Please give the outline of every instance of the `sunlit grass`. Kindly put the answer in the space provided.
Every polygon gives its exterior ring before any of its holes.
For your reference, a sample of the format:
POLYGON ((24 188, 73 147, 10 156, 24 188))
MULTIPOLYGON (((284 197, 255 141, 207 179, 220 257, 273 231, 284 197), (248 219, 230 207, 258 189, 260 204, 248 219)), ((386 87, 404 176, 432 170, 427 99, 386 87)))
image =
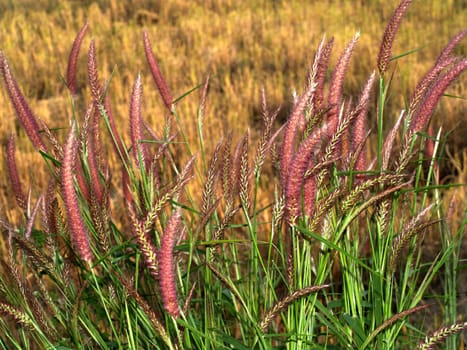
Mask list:
MULTIPOLYGON (((438 55, 440 48, 418 36, 417 22, 424 16, 441 21, 432 28, 444 46, 461 27, 456 27, 456 2, 413 4, 398 33, 390 65, 374 74, 383 26, 391 16, 392 7, 376 2, 330 2, 308 5, 297 2, 220 2, 140 4, 141 9, 116 1, 81 6, 38 1, 27 11, 18 9, 2 18, 6 31, 1 66, 6 88, 1 90, 6 113, 12 116, 1 132, 16 137, 16 154, 10 137, 8 172, 14 190, 6 189, 0 224, 5 234, 0 281, 0 348, 123 348, 280 349, 412 349, 427 334, 426 344, 444 342, 452 350, 463 344, 456 335, 466 328, 458 279, 462 274, 462 244, 465 231, 465 196, 455 182, 465 179, 464 151, 448 152, 452 143, 444 131, 461 120, 453 111, 429 136, 406 118, 417 117, 419 110, 406 110, 391 147, 389 130, 406 105, 413 88, 438 55), (358 29, 362 34, 345 74, 344 91, 337 104, 314 105, 316 92, 326 93, 339 54, 358 29), (16 90, 13 75, 37 117, 43 118, 52 131, 40 133, 49 148, 37 154, 14 119, 6 89, 21 120, 25 103, 16 90), (337 34, 324 85, 319 85, 313 62, 324 60, 317 46, 323 32, 337 34), (99 81, 106 86, 98 92, 89 88, 85 66, 90 33, 96 43, 99 81), (64 78, 70 43, 87 18, 90 22, 76 69, 64 78), (144 25, 165 79, 153 80, 141 42, 144 25), (358 146, 368 130, 353 122, 368 111, 372 119, 370 141, 361 144, 367 156, 361 159, 358 146), (440 177, 439 163, 448 154, 456 171, 445 185, 440 177), (156 92, 169 88, 176 102, 173 106, 156 92), (13 154, 24 186, 22 190, 15 180, 13 154), (16 60, 13 37, 25 53, 16 60), (100 94, 111 96, 112 114, 100 94), (98 120, 85 111, 89 105, 98 111, 98 120), (425 311, 435 299, 442 300, 440 307, 425 311), (207 91, 202 87, 207 73, 211 73, 207 91), (333 128, 333 109, 341 115, 333 128), (154 132, 144 132, 143 118, 154 132), (69 82, 78 73, 78 86, 69 82), (136 91, 143 85, 142 99, 136 91), (117 130, 111 125, 115 115, 117 130), (98 147, 101 136, 105 147, 98 147)), ((462 109, 462 99, 445 99, 437 113, 462 109)), ((449 89, 449 94, 462 96, 463 80, 449 89)), ((466 61, 456 61, 447 67, 464 67, 466 61)), ((5 14, 18 5, 5 5, 5 14)), ((462 45, 453 54, 464 55, 462 45)))
MULTIPOLYGON (((356 50, 359 60, 352 60, 345 84, 345 96, 355 96, 363 80, 376 66, 375 59, 384 24, 390 15, 392 6, 383 1, 325 1, 321 2, 285 1, 276 2, 264 1, 227 2, 142 1, 132 5, 122 1, 77 2, 25 1, 20 3, 3 3, 0 31, 0 42, 5 54, 16 62, 14 70, 38 116, 46 120, 54 120, 56 127, 67 127, 66 109, 69 103, 61 77, 65 73, 68 44, 84 21, 90 21, 103 77, 107 78, 115 70, 112 82, 111 96, 117 121, 126 115, 128 106, 128 85, 138 71, 147 72, 142 56, 141 31, 137 29, 146 26, 155 45, 154 49, 161 62, 163 71, 175 95, 181 95, 204 81, 207 74, 211 73, 210 101, 204 125, 205 137, 217 139, 231 128, 238 137, 249 126, 254 139, 258 131, 259 90, 265 85, 271 104, 282 105, 282 119, 291 109, 293 88, 300 92, 302 87, 299 81, 310 65, 315 43, 325 34, 336 37, 335 49, 341 49, 357 30, 363 33, 356 50)), ((457 1, 417 1, 412 6, 400 29, 393 53, 397 55, 412 50, 420 50, 400 60, 395 71, 398 83, 393 86, 388 104, 389 118, 395 118, 399 113, 399 108, 449 37, 463 28, 466 9, 457 1)), ((446 130, 459 126, 459 117, 463 114, 464 102, 454 103, 447 98, 442 101, 438 119, 442 119, 446 130)), ((144 109, 151 126, 164 121, 164 112, 155 91, 147 89, 144 109)), ((0 131, 2 139, 8 135, 14 124, 13 113, 2 90, 0 97, 0 106, 3 116, 0 131)), ((193 115, 196 111, 196 98, 188 97, 178 107, 182 115, 193 115)), ((182 120, 190 140, 195 138, 195 125, 192 119, 182 120)), ((462 129, 454 133, 451 140, 458 150, 463 144, 462 129)), ((462 82, 450 89, 449 94, 462 96, 466 85, 462 82)), ((80 86, 86 88, 86 71, 81 70, 78 77, 80 86)), ((148 84, 151 78, 143 73, 144 85, 148 84)), ((458 48, 459 54, 465 54, 465 45, 458 48)), ((335 63, 337 56, 332 55, 331 64, 335 63)), ((90 42, 87 37, 84 47, 90 42)))

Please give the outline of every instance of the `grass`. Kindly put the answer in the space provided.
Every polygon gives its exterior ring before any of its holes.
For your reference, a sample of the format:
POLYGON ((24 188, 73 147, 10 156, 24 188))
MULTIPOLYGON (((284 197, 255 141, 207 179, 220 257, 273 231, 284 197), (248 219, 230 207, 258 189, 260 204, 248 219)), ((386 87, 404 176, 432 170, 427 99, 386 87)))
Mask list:
MULTIPOLYGON (((41 1, 3 2, 1 9, 0 43, 5 54, 15 60, 14 72, 36 115, 48 122, 54 120, 54 128, 68 128, 69 102, 63 81, 70 42, 83 23, 89 20, 92 30, 83 44, 86 48, 94 36, 102 77, 107 77, 114 71, 111 98, 117 123, 123 126, 129 103, 129 87, 138 71, 142 72, 143 85, 147 86, 151 79, 144 61, 141 40, 142 27, 146 27, 155 45, 155 53, 175 96, 180 96, 203 82, 207 73, 211 74, 210 103, 203 123, 204 137, 218 141, 230 129, 238 138, 248 126, 253 140, 259 136, 260 89, 265 86, 271 107, 282 106, 278 121, 284 122, 292 107, 292 92, 302 90, 302 82, 311 61, 316 44, 324 33, 335 37, 335 52, 340 51, 355 32, 361 30, 361 37, 355 50, 359 60, 351 60, 344 88, 345 96, 357 96, 361 84, 375 67, 382 32, 396 2, 390 7, 383 1, 362 2, 354 1, 303 3, 299 1, 285 2, 254 1, 238 3, 213 1, 209 3, 140 1, 137 5, 124 1, 76 2, 41 1)), ((397 60, 395 74, 398 84, 393 85, 387 103, 387 118, 393 121, 418 82, 449 38, 463 28, 466 11, 457 1, 425 1, 414 3, 408 12, 394 44, 394 56, 413 50, 416 51, 397 60)), ((451 98, 443 98, 439 106, 439 111, 445 131, 456 130, 450 137, 449 150, 459 160, 466 156, 462 151, 465 147, 463 123, 459 123, 463 114, 463 103, 451 98)), ((165 112, 156 90, 146 89, 144 106, 146 120, 153 125, 163 124, 165 112)), ((0 126, 0 138, 5 139, 16 126, 6 92, 0 91, 0 107, 4 118, 0 126)), ((17 142, 22 148, 21 161, 42 168, 21 131, 17 142)), ((181 115, 196 115, 198 99, 192 94, 177 107, 181 115)), ((197 140, 197 127, 193 118, 182 118, 181 123, 189 140, 197 140)), ((6 207, 8 216, 17 220, 15 211, 7 199, 12 194, 2 187, 0 202, 6 207)), ((24 169, 20 169, 21 177, 33 182, 40 188, 46 185, 44 169, 43 176, 33 176, 24 169)), ((85 105, 89 102, 85 70, 79 70, 78 78, 85 105)), ((443 175, 463 176, 465 169, 458 170, 451 162, 443 162, 443 175)), ((454 96, 464 96, 465 82, 461 80, 447 91, 454 96)), ((465 44, 456 47, 456 54, 465 55, 465 44)), ((441 118, 434 118, 435 129, 441 125, 441 118)), ((182 152, 178 155, 185 162, 190 156, 182 152)), ((335 65, 338 56, 332 54, 330 64, 335 65)), ((214 143, 208 143, 206 152, 212 152, 214 143)), ((376 127, 376 118, 370 118, 371 127, 376 127)), ((64 140, 64 130, 59 136, 64 140)))
MULTIPOLYGON (((239 79, 259 91, 228 101, 229 114, 223 114, 218 93, 228 93, 237 74, 242 78, 242 65, 225 75, 215 71, 201 84, 195 70, 186 74, 164 74, 178 71, 162 58, 173 55, 172 46, 149 30, 133 33, 130 52, 147 65, 138 75, 128 63, 111 70, 111 53, 96 33, 85 63, 86 38, 93 25, 84 26, 74 42, 61 84, 68 106, 58 118, 40 122, 29 107, 16 72, 18 63, 4 49, 0 56, 5 95, 36 155, 45 165, 43 181, 31 181, 30 188, 25 187, 19 168, 37 172, 36 163, 28 160, 15 149, 16 132, 8 139, 5 159, 11 194, 8 205, 21 215, 3 215, 0 222, 6 237, 0 285, 0 348, 15 349, 193 349, 426 349, 442 343, 449 349, 461 349, 465 340, 459 335, 467 326, 461 304, 464 297, 458 277, 463 269, 462 245, 466 220, 461 186, 440 182, 440 164, 447 145, 442 129, 427 128, 432 114, 441 97, 467 67, 466 58, 456 58, 462 37, 453 37, 434 64, 432 70, 395 110, 394 88, 405 85, 399 73, 409 56, 394 57, 394 36, 399 39, 410 2, 404 0, 394 14, 383 14, 390 20, 381 45, 372 46, 375 71, 360 78, 352 74, 352 60, 361 63, 357 40, 364 41, 365 33, 344 40, 324 38, 318 46, 303 82, 285 116, 278 108, 274 89, 256 87, 258 76, 239 79), (217 134, 210 114, 224 116, 228 126, 243 109, 255 105, 259 118, 244 122, 259 125, 240 133, 240 121, 232 132, 217 134), (183 93, 174 93, 177 80, 192 75, 196 78, 183 93), (346 96, 347 81, 359 83, 352 100, 346 96), (157 114, 163 116, 159 122, 152 120, 154 100, 160 104, 157 114), (440 243, 433 254, 425 255, 432 242, 440 243), (123 131, 121 115, 126 114, 127 134, 123 131), (403 109, 398 122, 394 122, 394 111, 403 109), (168 51, 160 52, 162 60, 154 57, 155 48, 168 51), (193 99, 198 101, 196 110, 189 109, 193 99)), ((255 22, 237 14, 246 8, 212 2, 208 8, 215 14, 255 22)), ((166 20, 179 24, 188 8, 159 4, 166 20)), ((279 3, 277 11, 291 11, 289 16, 278 17, 291 21, 299 3, 279 3)), ((110 2, 110 17, 117 17, 127 9, 118 2, 110 2)), ((143 10, 128 17, 138 21, 159 20, 143 10)), ((269 3, 254 3, 253 11, 271 11, 269 3)), ((187 31, 185 39, 189 42, 200 32, 187 31)), ((299 41, 280 41, 303 49, 299 41)), ((70 4, 63 4, 60 11, 70 11, 70 4)), ((463 101, 451 99, 453 106, 463 101)), ((114 20, 112 30, 119 31, 114 20)))

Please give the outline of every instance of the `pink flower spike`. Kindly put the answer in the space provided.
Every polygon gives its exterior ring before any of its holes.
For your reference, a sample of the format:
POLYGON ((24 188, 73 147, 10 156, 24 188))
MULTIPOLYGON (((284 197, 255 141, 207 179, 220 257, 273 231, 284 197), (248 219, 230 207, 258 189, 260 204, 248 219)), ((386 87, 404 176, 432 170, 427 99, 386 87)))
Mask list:
POLYGON ((130 130, 133 154, 136 162, 139 164, 140 155, 142 157, 143 163, 148 160, 148 156, 146 150, 146 145, 141 142, 143 139, 143 126, 141 114, 142 92, 142 86, 141 77, 139 73, 133 87, 130 102, 130 130))
POLYGON ((318 64, 316 78, 317 86, 315 96, 313 100, 313 103, 316 111, 319 111, 325 108, 324 103, 324 88, 326 73, 334 42, 334 38, 331 38, 324 48, 323 53, 320 58, 317 64, 318 64))
POLYGON ((150 70, 152 74, 157 87, 165 105, 170 112, 172 111, 172 107, 173 97, 170 91, 166 81, 163 76, 158 65, 155 57, 153 53, 152 48, 147 31, 144 29, 143 36, 143 41, 145 53, 150 70))
MULTIPOLYGON (((355 118, 354 123, 353 141, 354 149, 364 142, 365 142, 367 131, 367 114, 369 101, 372 88, 375 77, 375 73, 373 72, 370 77, 362 92, 359 104, 361 104, 361 109, 358 114, 355 118)), ((356 161, 355 170, 360 171, 365 171, 367 168, 365 147, 363 147, 356 161)))
POLYGON ((439 56, 435 64, 436 65, 437 65, 446 60, 450 58, 452 53, 454 49, 457 45, 467 34, 467 29, 464 29, 450 40, 448 44, 444 47, 439 56))
POLYGON ((79 207, 80 207, 74 186, 73 173, 78 146, 75 133, 76 127, 74 122, 68 135, 64 149, 64 155, 62 163, 62 188, 63 198, 67 215, 68 216, 71 236, 80 257, 87 263, 91 263, 93 259, 93 254, 90 247, 89 238, 89 234, 81 215, 79 207))
POLYGON ((85 23, 78 33, 73 43, 72 48, 69 55, 66 79, 67 86, 73 96, 77 94, 77 82, 76 77, 78 58, 79 53, 82 41, 88 27, 88 23, 85 23))
MULTIPOLYGON (((286 217, 289 224, 294 224, 294 220, 302 214, 302 191, 305 180, 305 174, 308 169, 313 167, 314 163, 312 160, 315 148, 321 141, 320 133, 312 133, 302 142, 291 163, 285 189, 285 201, 286 217)), ((308 214, 311 215, 314 209, 314 204, 316 191, 315 187, 317 183, 313 180, 307 179, 307 184, 306 188, 307 192, 306 197, 307 202, 305 206, 308 214)))
POLYGON ((421 131, 426 127, 435 108, 441 97, 449 86, 463 71, 467 69, 467 59, 464 59, 455 65, 436 82, 430 91, 426 94, 422 104, 418 112, 411 120, 411 123, 408 129, 410 133, 415 133, 421 131))
POLYGON ((164 231, 164 234, 161 239, 161 244, 160 251, 158 255, 159 261, 159 273, 161 293, 164 307, 167 313, 176 318, 180 315, 180 310, 178 302, 174 269, 174 254, 173 252, 180 228, 181 218, 181 214, 180 209, 177 209, 170 219, 164 231))
POLYGON ((19 88, 12 74, 6 58, 0 50, 0 67, 5 83, 8 94, 18 117, 34 147, 38 150, 46 151, 47 149, 41 137, 38 124, 31 110, 19 88))
POLYGON ((342 101, 342 93, 345 74, 353 51, 355 46, 361 34, 357 33, 349 43, 348 43, 340 57, 334 71, 332 79, 330 83, 329 91, 328 104, 330 108, 328 115, 327 128, 327 135, 330 139, 336 130, 338 122, 339 111, 342 101))
POLYGON ((15 142, 14 135, 15 134, 11 133, 7 146, 6 162, 8 174, 15 196, 18 205, 21 209, 26 210, 27 208, 27 201, 26 196, 23 191, 21 180, 19 176, 16 162, 15 151, 15 142))
POLYGON ((325 45, 324 37, 316 52, 313 64, 309 74, 308 82, 304 93, 295 104, 294 108, 289 118, 285 127, 284 138, 282 144, 280 166, 281 170, 281 184, 284 190, 287 185, 289 169, 291 165, 291 162, 293 157, 296 134, 302 120, 304 112, 310 102, 314 97, 317 86, 316 79, 319 72, 319 66, 325 45))
POLYGON ((387 69, 388 64, 390 60, 392 47, 394 40, 403 17, 407 10, 412 0, 402 0, 399 5, 394 12, 384 32, 380 49, 378 56, 377 66, 381 75, 384 74, 387 69))
POLYGON ((88 78, 91 92, 95 100, 100 100, 101 96, 101 89, 98 76, 97 63, 94 40, 91 40, 88 55, 88 78))

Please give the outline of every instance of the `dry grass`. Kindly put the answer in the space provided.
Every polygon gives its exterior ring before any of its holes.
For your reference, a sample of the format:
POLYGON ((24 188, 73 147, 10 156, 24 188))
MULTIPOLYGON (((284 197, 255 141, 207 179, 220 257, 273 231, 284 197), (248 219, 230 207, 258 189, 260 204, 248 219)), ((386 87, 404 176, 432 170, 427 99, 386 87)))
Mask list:
MULTIPOLYGON (((241 132, 250 126, 251 137, 256 139, 260 123, 259 110, 261 86, 265 86, 270 104, 283 105, 279 120, 289 113, 292 100, 292 87, 301 93, 304 86, 294 86, 310 65, 314 47, 324 33, 335 34, 335 52, 339 52, 356 31, 361 30, 361 37, 344 86, 344 95, 356 96, 365 79, 376 66, 376 58, 383 30, 393 8, 383 1, 330 1, 315 2, 293 1, 180 1, 104 1, 60 2, 49 0, 28 0, 19 5, 9 1, 0 6, 0 46, 10 61, 14 73, 37 116, 58 128, 67 128, 70 114, 70 101, 63 78, 72 40, 82 24, 89 20, 90 31, 82 46, 86 51, 91 37, 95 37, 100 77, 107 79, 115 69, 110 89, 117 125, 127 125, 130 90, 139 68, 142 73, 144 96, 143 116, 157 130, 165 118, 164 105, 158 95, 146 66, 142 43, 142 28, 147 28, 162 70, 176 97, 202 83, 208 72, 212 75, 204 129, 205 137, 217 140, 233 129, 235 141, 241 132)), ((393 52, 397 54, 420 48, 418 52, 401 59, 401 70, 392 64, 390 68, 398 77, 399 86, 394 86, 389 107, 394 106, 393 112, 386 114, 396 116, 405 96, 409 96, 417 81, 430 66, 444 44, 465 25, 463 20, 467 11, 459 1, 431 1, 414 2, 400 29, 393 52)), ((13 129, 18 133, 18 164, 38 164, 37 172, 26 174, 20 165, 21 177, 34 188, 44 188, 45 180, 42 162, 26 141, 24 132, 18 128, 17 121, 4 89, 0 89, 0 108, 1 112, 0 139, 5 140, 13 129)), ((465 105, 463 101, 444 98, 438 109, 437 118, 443 119, 444 130, 458 128, 451 138, 455 154, 465 148, 465 127, 460 123, 465 105)), ((195 117, 200 95, 196 91, 180 102, 178 108, 183 129, 191 140, 197 138, 195 117)), ((0 203, 9 218, 14 204, 7 199, 12 197, 6 188, 0 188, 0 203)), ((84 100, 90 96, 85 69, 80 69, 78 79, 84 100)), ((448 90, 451 95, 465 96, 465 79, 448 90)), ((86 54, 82 52, 80 66, 85 67, 86 54)), ((334 66, 338 55, 332 55, 330 65, 334 66)), ((460 54, 465 55, 465 46, 459 45, 460 54)), ((2 153, 0 159, 2 170, 4 162, 2 153)), ((130 130, 120 130, 126 136, 130 130)))

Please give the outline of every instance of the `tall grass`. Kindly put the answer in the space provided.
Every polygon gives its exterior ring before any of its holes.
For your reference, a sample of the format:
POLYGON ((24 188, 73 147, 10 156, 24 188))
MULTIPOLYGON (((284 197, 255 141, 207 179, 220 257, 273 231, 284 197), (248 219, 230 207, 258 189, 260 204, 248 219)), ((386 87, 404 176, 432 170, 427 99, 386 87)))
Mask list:
MULTIPOLYGON (((250 126, 251 140, 257 140, 261 126, 259 96, 263 84, 268 94, 268 101, 272 108, 282 106, 277 121, 284 122, 292 107, 292 91, 301 90, 303 78, 313 56, 313 50, 324 32, 335 37, 335 52, 342 51, 347 41, 360 29, 361 35, 355 52, 359 59, 349 61, 349 73, 344 82, 345 97, 358 95, 361 84, 375 67, 380 38, 385 23, 391 15, 392 6, 384 1, 277 1, 273 2, 260 0, 239 2, 206 1, 120 1, 116 0, 63 2, 48 0, 5 2, 0 3, 0 42, 6 56, 15 59, 15 75, 37 116, 48 122, 53 120, 54 127, 63 129, 68 126, 69 104, 63 78, 66 72, 68 45, 82 25, 88 20, 93 34, 85 37, 83 45, 87 48, 93 35, 102 77, 107 77, 114 71, 111 100, 117 124, 124 125, 130 98, 129 90, 136 74, 140 70, 143 85, 148 87, 152 78, 145 62, 140 33, 145 27, 156 46, 155 53, 174 96, 180 96, 203 82, 207 73, 211 75, 209 107, 204 122, 204 136, 217 140, 224 136, 226 130, 233 130, 236 139, 250 126)), ((399 58, 395 73, 398 83, 392 85, 387 104, 387 130, 422 76, 450 36, 464 28, 466 10, 459 1, 426 0, 413 3, 407 14, 394 45, 394 56, 415 49, 412 54, 399 58)), ((444 131, 456 130, 450 134, 449 151, 456 158, 465 146, 463 124, 458 122, 463 115, 463 103, 453 98, 443 98, 437 109, 443 116, 444 131)), ((23 131, 17 133, 21 161, 32 164, 43 176, 34 177, 22 167, 19 176, 42 187, 46 185, 46 173, 26 141, 23 131)), ((153 125, 164 123, 164 105, 160 103, 157 89, 145 89, 145 119, 153 125)), ((5 116, 0 124, 0 137, 5 139, 16 126, 6 92, 0 90, 0 112, 5 116)), ((192 93, 177 107, 180 115, 196 115, 197 100, 192 93)), ((182 118, 181 122, 192 145, 196 146, 197 128, 193 118, 182 118)), ((86 83, 86 71, 82 69, 77 72, 85 106, 89 101, 90 91, 86 83)), ((2 187, 0 201, 7 209, 12 220, 17 219, 16 212, 5 198, 12 194, 2 187)), ((456 169, 450 162, 443 162, 441 175, 466 173, 456 169)), ((466 86, 463 79, 449 89, 451 95, 462 96, 466 86)), ((465 45, 458 45, 455 50, 457 55, 465 55, 465 45)), ((330 56, 330 65, 335 65, 339 55, 330 56)), ((376 128, 376 118, 369 118, 370 128, 376 128)), ((207 143, 207 153, 214 151, 214 143, 207 143)), ((190 156, 181 152, 178 156, 186 162, 190 156)), ((67 134, 63 130, 58 136, 62 142, 67 134)), ((435 129, 440 125, 440 118, 434 118, 435 129)), ((189 186, 203 186, 195 179, 189 186)), ((122 137, 128 142, 127 132, 122 137)), ((80 64, 86 60, 82 55, 80 64)))
POLYGON ((387 113, 391 87, 397 85, 393 49, 394 41, 411 1, 403 0, 391 17, 374 60, 378 71, 368 74, 356 99, 349 99, 343 93, 351 62, 358 46, 359 33, 345 45, 333 66, 334 39, 323 38, 315 53, 301 94, 297 95, 285 122, 278 121, 279 109, 268 101, 267 88, 262 91, 259 107, 262 126, 256 139, 248 129, 241 137, 229 132, 216 143, 206 136, 203 125, 210 102, 210 79, 178 98, 155 56, 151 32, 141 31, 139 41, 154 82, 147 83, 141 73, 134 76, 127 109, 129 132, 124 138, 112 107, 113 75, 102 74, 95 40, 88 49, 86 70, 80 68, 84 38, 91 27, 86 23, 76 36, 69 57, 64 84, 69 92, 70 108, 65 140, 60 141, 60 129, 35 117, 13 73, 15 63, 0 51, 0 66, 7 94, 23 128, 49 170, 47 187, 27 192, 17 169, 29 165, 17 161, 14 132, 7 143, 7 172, 22 219, 19 223, 0 219, 7 245, 0 276, 0 347, 6 349, 277 349, 428 349, 444 341, 448 349, 458 349, 463 342, 459 335, 467 326, 458 308, 461 297, 456 284, 466 217, 459 223, 452 219, 456 197, 445 207, 446 190, 455 186, 439 183, 439 162, 443 154, 443 134, 428 131, 431 115, 442 94, 466 70, 467 60, 454 54, 466 34, 465 30, 452 38, 415 89, 394 126, 387 113), (154 84, 164 110, 164 123, 154 125, 145 121, 146 93, 154 84), (194 97, 200 90, 195 141, 183 122, 190 117, 180 112, 185 99, 194 97), (427 249, 424 235, 435 232, 440 249, 427 260, 422 253, 427 249), (443 303, 439 323, 429 317, 434 311, 433 290, 443 303), (376 115, 377 126, 373 132, 367 125, 368 115, 376 115), (374 138, 379 150, 373 160, 369 138, 374 138), (269 195, 264 192, 265 180, 274 193, 269 195), (111 148, 102 147, 104 138, 109 138, 111 148), (89 87, 85 87, 82 77, 86 74, 89 87), (203 185, 189 187, 190 181, 203 185), (125 211, 114 211, 124 205, 125 211))

